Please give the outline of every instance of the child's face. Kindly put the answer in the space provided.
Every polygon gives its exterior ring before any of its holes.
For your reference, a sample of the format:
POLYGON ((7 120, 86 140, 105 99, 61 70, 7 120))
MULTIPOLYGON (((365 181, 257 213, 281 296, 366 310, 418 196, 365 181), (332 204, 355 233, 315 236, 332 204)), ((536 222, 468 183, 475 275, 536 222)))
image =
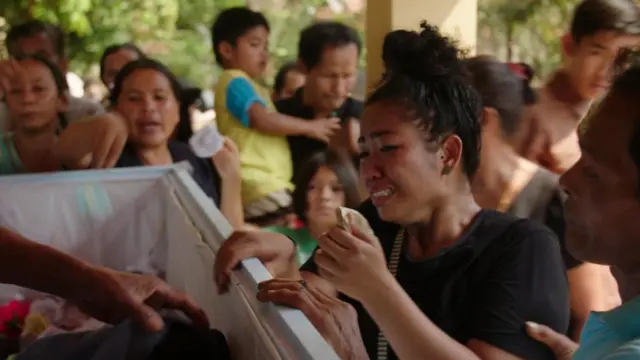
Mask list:
POLYGON ((609 86, 612 78, 615 63, 617 56, 622 49, 636 46, 639 38, 635 36, 623 35, 613 31, 601 31, 590 36, 583 37, 579 42, 573 41, 570 36, 566 36, 564 40, 564 49, 566 64, 566 69, 570 76, 574 86, 580 96, 586 100, 591 100, 603 94, 609 86))
POLYGON ((228 54, 224 54, 227 58, 228 67, 241 70, 247 73, 251 78, 259 78, 264 74, 268 61, 268 41, 269 33, 266 28, 259 26, 248 31, 237 39, 234 47, 229 47, 228 54))

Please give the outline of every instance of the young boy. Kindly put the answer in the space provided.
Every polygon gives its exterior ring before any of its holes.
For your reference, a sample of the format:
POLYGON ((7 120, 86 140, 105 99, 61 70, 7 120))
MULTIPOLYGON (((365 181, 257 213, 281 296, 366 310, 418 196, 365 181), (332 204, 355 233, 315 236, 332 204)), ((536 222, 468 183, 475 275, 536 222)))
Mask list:
POLYGON ((557 173, 563 173, 576 163, 581 154, 578 142, 577 128, 584 117, 592 101, 604 93, 609 87, 614 66, 617 60, 620 50, 637 45, 640 32, 640 10, 634 0, 585 0, 576 7, 569 33, 562 37, 563 65, 539 92, 539 103, 532 107, 522 133, 515 145, 518 151, 524 156, 557 173))
POLYGON ((277 113, 270 99, 269 91, 257 84, 256 80, 263 76, 268 60, 267 52, 269 31, 268 22, 262 14, 243 7, 225 9, 219 14, 212 27, 213 49, 217 62, 224 70, 219 79, 215 92, 215 108, 218 126, 221 133, 229 137, 237 144, 240 151, 243 205, 246 221, 260 226, 271 225, 282 225, 286 217, 291 213, 292 167, 291 154, 286 135, 303 135, 327 142, 340 126, 338 119, 328 118, 318 119, 310 122, 277 113))

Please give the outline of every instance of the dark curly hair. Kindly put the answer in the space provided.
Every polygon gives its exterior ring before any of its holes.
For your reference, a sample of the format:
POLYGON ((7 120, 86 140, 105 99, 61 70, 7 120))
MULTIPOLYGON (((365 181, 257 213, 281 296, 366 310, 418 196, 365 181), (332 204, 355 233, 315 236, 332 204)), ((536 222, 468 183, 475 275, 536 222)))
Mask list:
POLYGON ((405 106, 417 127, 425 134, 428 148, 433 148, 433 144, 440 144, 447 135, 456 135, 462 140, 463 148, 462 155, 463 171, 471 178, 479 166, 480 140, 481 127, 480 120, 482 106, 480 97, 468 81, 463 60, 464 54, 454 41, 442 35, 437 28, 422 21, 420 32, 403 30, 391 31, 384 39, 382 54, 385 70, 381 80, 367 100, 367 104, 383 101, 399 102, 405 106))

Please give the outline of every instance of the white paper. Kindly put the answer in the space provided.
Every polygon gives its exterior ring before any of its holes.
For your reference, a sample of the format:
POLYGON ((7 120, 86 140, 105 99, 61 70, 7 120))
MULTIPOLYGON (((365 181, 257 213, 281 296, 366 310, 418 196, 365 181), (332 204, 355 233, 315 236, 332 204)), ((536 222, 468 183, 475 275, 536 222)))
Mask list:
POLYGON ((199 130, 193 134, 189 141, 190 147, 197 156, 201 158, 210 158, 216 154, 223 146, 224 140, 213 123, 211 123, 204 126, 199 130))

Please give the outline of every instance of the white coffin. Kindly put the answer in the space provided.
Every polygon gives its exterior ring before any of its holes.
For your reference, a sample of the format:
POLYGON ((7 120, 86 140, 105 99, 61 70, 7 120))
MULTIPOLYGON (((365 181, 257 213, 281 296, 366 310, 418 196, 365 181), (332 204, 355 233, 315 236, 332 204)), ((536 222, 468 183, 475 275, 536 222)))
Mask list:
MULTIPOLYGON (((212 278, 214 254, 231 231, 229 223, 193 180, 186 169, 177 165, 169 167, 153 167, 58 173, 51 175, 24 175, 0 177, 0 226, 11 228, 29 239, 54 247, 90 262, 125 271, 145 271, 158 270, 166 273, 166 280, 176 287, 183 289, 205 309, 214 328, 224 331, 236 360, 278 360, 282 359, 311 360, 338 360, 337 356, 302 313, 295 310, 260 303, 255 300, 257 283, 272 277, 258 259, 247 259, 239 270, 234 272, 229 294, 219 296, 212 278)), ((29 291, 9 285, 0 285, 0 301, 7 301, 29 291)))

